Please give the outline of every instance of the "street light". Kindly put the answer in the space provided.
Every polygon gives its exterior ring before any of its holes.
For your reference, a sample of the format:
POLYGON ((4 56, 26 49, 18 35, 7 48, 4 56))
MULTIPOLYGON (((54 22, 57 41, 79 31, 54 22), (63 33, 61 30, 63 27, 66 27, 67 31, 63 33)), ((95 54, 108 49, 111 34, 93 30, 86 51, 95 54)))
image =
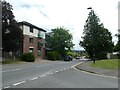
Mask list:
MULTIPOLYGON (((92 59, 95 64, 95 54, 94 43, 93 44, 93 54, 92 59)), ((86 9, 90 9, 92 13, 92 15, 94 11, 93 11, 92 7, 89 7, 86 9)), ((93 36, 93 41, 91 42, 94 42, 94 33, 93 36)), ((93 25, 94 25, 94 24, 93 23, 93 25)))
POLYGON ((92 7, 88 7, 87 9, 92 9, 92 7))

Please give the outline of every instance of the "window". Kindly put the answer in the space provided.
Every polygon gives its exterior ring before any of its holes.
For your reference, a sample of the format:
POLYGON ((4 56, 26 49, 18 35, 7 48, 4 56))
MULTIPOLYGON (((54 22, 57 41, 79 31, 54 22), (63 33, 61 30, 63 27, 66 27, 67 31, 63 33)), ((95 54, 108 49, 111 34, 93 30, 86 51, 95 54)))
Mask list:
POLYGON ((30 27, 30 32, 33 33, 33 29, 34 28, 30 27))
POLYGON ((41 54, 41 50, 39 48, 38 50, 38 56, 42 55, 41 54))
POLYGON ((34 38, 33 40, 33 38, 29 38, 29 42, 32 43, 33 43, 34 38))
POLYGON ((33 48, 29 48, 29 52, 33 53, 33 48))

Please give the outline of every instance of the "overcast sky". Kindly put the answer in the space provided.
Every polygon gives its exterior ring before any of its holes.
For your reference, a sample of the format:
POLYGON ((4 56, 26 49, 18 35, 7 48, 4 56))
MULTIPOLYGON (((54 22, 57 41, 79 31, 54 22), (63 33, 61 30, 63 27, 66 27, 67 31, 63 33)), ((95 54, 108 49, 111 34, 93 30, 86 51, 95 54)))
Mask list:
POLYGON ((44 29, 49 32, 52 29, 58 27, 63 26, 68 29, 73 36, 73 43, 75 44, 74 49, 82 49, 79 45, 79 41, 82 40, 81 38, 84 26, 90 10, 87 10, 88 7, 92 7, 100 19, 101 21, 101 23, 103 23, 105 27, 106 28, 111 32, 113 37, 113 41, 117 42, 115 41, 118 39, 113 36, 117 33, 118 25, 118 1, 120 0, 5 0, 8 1, 13 7, 13 12, 15 16, 15 18, 18 22, 22 21, 26 21, 31 23, 39 27, 44 29))

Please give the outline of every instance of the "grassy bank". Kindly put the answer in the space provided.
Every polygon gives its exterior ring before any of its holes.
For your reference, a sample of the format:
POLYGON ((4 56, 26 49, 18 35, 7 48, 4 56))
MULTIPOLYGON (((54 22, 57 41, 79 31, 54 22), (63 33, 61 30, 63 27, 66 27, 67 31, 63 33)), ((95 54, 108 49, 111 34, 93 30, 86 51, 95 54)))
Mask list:
MULTIPOLYGON (((90 66, 95 67, 109 69, 117 69, 118 67, 118 59, 111 59, 109 60, 102 60, 96 61, 96 63, 91 62, 90 66)), ((119 60, 120 60, 120 59, 119 58, 119 60)), ((120 66, 119 67, 120 69, 120 66)))
POLYGON ((0 63, 5 64, 18 64, 24 61, 18 60, 5 60, 1 62, 0 63))

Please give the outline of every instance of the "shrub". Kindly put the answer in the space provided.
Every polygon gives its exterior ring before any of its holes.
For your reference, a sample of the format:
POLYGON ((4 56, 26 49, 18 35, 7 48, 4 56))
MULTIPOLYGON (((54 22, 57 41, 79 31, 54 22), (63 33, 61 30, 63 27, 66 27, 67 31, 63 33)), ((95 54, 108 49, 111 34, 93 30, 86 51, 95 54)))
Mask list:
POLYGON ((33 53, 23 53, 21 56, 21 60, 28 62, 34 62, 35 60, 35 55, 34 57, 33 53))
POLYGON ((71 57, 76 58, 77 56, 78 55, 74 53, 69 51, 68 50, 67 55, 73 56, 71 57))
POLYGON ((60 60, 60 54, 56 51, 49 51, 47 55, 47 59, 52 60, 60 60))

